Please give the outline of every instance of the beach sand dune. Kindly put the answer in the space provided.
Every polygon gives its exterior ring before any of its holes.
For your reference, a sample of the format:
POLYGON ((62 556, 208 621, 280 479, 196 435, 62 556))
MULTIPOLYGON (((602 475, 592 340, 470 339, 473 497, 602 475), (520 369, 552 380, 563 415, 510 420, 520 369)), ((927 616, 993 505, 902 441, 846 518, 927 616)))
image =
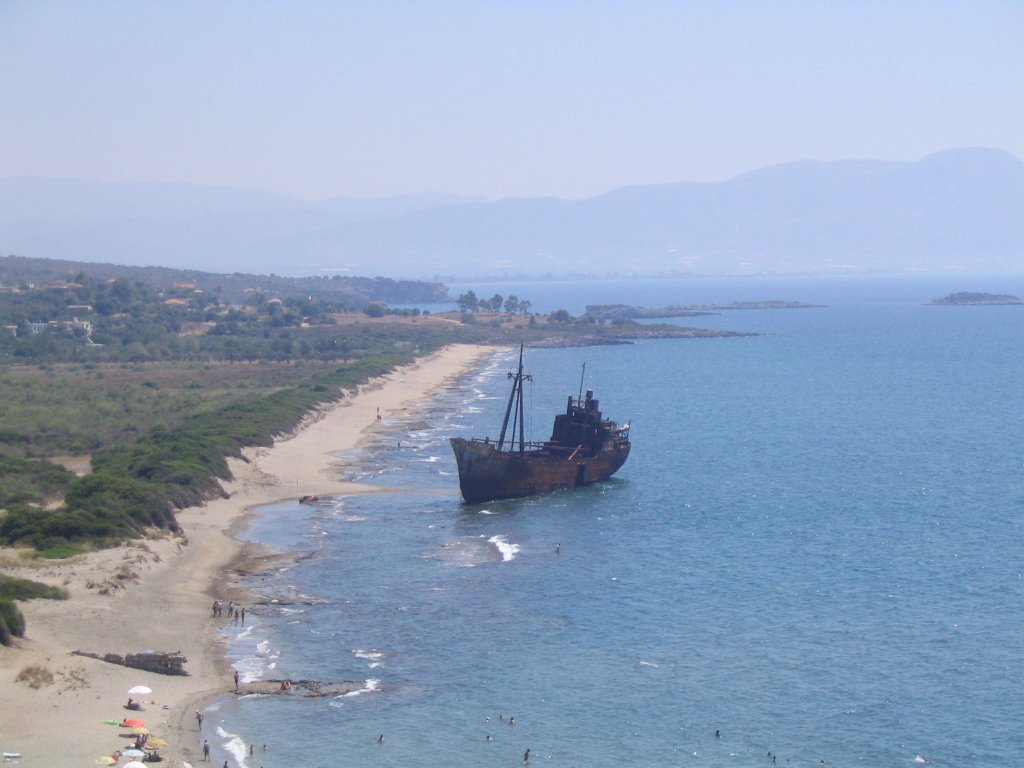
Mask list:
POLYGON ((22 753, 21 766, 94 765, 97 758, 127 745, 120 728, 100 722, 134 716, 143 719, 153 734, 167 738, 169 745, 160 751, 174 764, 201 759, 201 739, 194 713, 208 697, 233 690, 233 679, 217 629, 225 620, 212 617, 214 595, 226 601, 243 597, 234 585, 238 571, 250 571, 277 561, 276 557, 258 545, 243 545, 233 538, 253 507, 308 494, 322 496, 369 492, 375 489, 338 480, 343 461, 333 454, 357 448, 364 437, 378 426, 377 415, 412 411, 449 380, 474 366, 491 348, 468 345, 455 345, 370 383, 310 416, 295 434, 276 441, 273 447, 246 451, 246 460, 230 460, 233 479, 223 485, 228 496, 178 513, 182 536, 165 535, 62 561, 28 565, 13 552, 0 550, 0 563, 5 573, 65 587, 71 597, 66 601, 35 600, 20 604, 27 620, 27 636, 11 648, 0 648, 0 751, 22 753), (166 676, 71 654, 74 650, 95 653, 181 652, 187 659, 188 676, 166 676), (136 714, 125 709, 132 686, 147 685, 154 693, 141 696, 145 711, 136 714), (36 689, 17 677, 35 666, 35 679, 45 682, 36 689))

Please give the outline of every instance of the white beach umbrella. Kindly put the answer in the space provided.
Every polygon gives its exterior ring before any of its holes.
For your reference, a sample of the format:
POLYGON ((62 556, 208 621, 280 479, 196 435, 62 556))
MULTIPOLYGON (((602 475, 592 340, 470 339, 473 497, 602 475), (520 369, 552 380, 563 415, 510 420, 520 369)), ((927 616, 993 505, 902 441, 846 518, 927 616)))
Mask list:
POLYGON ((133 761, 127 763, 121 768, 150 768, 150 767, 141 762, 133 760, 133 761))
POLYGON ((153 692, 151 688, 143 685, 138 685, 128 690, 128 693, 135 695, 150 694, 153 692))

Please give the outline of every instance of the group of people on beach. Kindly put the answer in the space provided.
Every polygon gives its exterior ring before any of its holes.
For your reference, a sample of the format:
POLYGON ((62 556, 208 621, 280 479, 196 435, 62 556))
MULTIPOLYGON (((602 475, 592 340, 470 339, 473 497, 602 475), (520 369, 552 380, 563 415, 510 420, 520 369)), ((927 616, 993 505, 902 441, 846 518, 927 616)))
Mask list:
MULTIPOLYGON (((246 611, 244 606, 236 605, 233 601, 229 601, 227 609, 227 617, 233 621, 238 622, 244 625, 246 611)), ((221 599, 215 599, 212 608, 212 618, 221 618, 224 614, 224 607, 221 599)))
MULTIPOLYGON (((147 754, 141 758, 143 762, 162 762, 166 759, 159 755, 155 746, 148 746, 150 734, 146 732, 136 733, 132 748, 139 751, 146 750, 147 754)), ((142 711, 141 703, 130 698, 124 708, 136 711, 142 711)), ((123 755, 122 750, 117 748, 110 756, 113 765, 117 764, 123 755)), ((123 718, 120 724, 124 728, 135 727, 140 721, 136 720, 131 723, 127 718, 123 718)), ((140 730, 145 731, 142 727, 140 730)))

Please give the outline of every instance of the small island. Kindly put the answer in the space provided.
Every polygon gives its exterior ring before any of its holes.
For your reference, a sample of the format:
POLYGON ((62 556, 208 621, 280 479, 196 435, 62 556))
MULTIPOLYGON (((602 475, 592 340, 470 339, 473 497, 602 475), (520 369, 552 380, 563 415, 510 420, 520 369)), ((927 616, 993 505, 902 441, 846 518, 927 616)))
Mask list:
POLYGON ((933 299, 930 303, 934 305, 1017 305, 1024 304, 1024 299, 1006 294, 994 294, 978 292, 956 292, 941 298, 933 299))
POLYGON ((723 304, 677 305, 652 308, 619 304, 601 305, 587 305, 585 316, 596 321, 611 321, 619 319, 655 319, 714 315, 726 310, 775 309, 796 309, 819 308, 823 305, 808 304, 800 302, 780 300, 735 302, 723 304))

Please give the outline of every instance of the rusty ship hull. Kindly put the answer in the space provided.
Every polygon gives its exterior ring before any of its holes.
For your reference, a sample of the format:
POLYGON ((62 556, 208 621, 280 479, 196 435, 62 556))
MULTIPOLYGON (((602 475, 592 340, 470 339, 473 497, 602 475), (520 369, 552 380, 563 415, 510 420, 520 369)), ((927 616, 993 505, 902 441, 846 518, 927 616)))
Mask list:
POLYGON ((462 495, 466 502, 475 503, 535 495, 584 486, 607 479, 623 465, 630 452, 629 425, 622 427, 612 420, 603 418, 598 401, 588 389, 584 399, 581 380, 579 398, 569 395, 565 412, 555 415, 550 440, 543 442, 527 442, 524 437, 523 382, 533 378, 523 372, 523 350, 521 346, 518 370, 508 374, 513 383, 499 438, 495 440, 454 437, 450 440, 457 462, 462 495), (505 440, 511 425, 511 439, 505 440))
POLYGON ((583 486, 604 480, 614 474, 628 458, 630 447, 629 441, 620 442, 593 455, 586 456, 564 449, 541 448, 521 451, 499 451, 496 443, 455 437, 450 440, 458 464, 461 492, 466 502, 472 503, 536 495, 583 486))

